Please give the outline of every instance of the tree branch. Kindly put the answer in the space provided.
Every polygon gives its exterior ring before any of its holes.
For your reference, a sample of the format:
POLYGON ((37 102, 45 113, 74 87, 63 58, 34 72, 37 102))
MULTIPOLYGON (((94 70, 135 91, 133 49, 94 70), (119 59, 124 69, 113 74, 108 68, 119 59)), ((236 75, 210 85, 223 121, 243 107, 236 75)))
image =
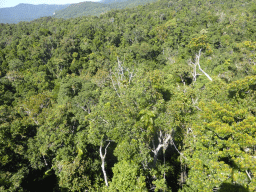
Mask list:
POLYGON ((250 180, 251 182, 252 179, 248 171, 246 169, 246 173, 248 177, 250 180))
POLYGON ((201 54, 201 50, 200 48, 199 53, 200 54, 196 55, 197 60, 197 64, 199 68, 200 71, 203 72, 204 75, 211 81, 212 81, 212 78, 205 72, 201 69, 199 61, 201 54))
POLYGON ((101 143, 99 153, 100 151, 101 162, 102 160, 102 165, 101 166, 104 177, 104 179, 106 186, 108 186, 108 182, 107 175, 105 169, 105 158, 107 153, 107 149, 110 144, 110 140, 109 142, 105 148, 104 154, 103 156, 102 151, 103 143, 101 143))
MULTIPOLYGON (((163 147, 165 150, 168 145, 168 142, 171 138, 171 134, 167 134, 165 138, 163 138, 162 131, 160 131, 158 139, 159 140, 159 144, 158 144, 157 148, 154 147, 155 149, 151 151, 154 153, 154 165, 155 167, 158 155, 159 152, 162 147, 163 147)), ((153 145, 154 146, 154 142, 153 145)))
POLYGON ((173 145, 177 152, 187 160, 187 159, 177 148, 172 138, 171 137, 171 141, 173 145))

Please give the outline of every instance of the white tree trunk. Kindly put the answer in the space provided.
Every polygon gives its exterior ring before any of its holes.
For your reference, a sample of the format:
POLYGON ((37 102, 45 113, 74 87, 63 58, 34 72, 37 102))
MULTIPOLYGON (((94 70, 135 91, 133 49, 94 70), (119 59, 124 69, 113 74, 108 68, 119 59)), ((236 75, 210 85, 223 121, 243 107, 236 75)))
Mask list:
POLYGON ((196 56, 195 63, 191 62, 193 61, 190 61, 192 64, 189 63, 190 67, 191 65, 193 69, 192 75, 193 77, 193 81, 195 82, 198 75, 201 75, 196 72, 197 65, 199 69, 211 82, 212 80, 212 78, 201 68, 200 63, 201 50, 200 48, 198 55, 196 53, 196 56))
POLYGON ((212 81, 212 78, 205 72, 201 69, 199 61, 201 54, 201 50, 200 48, 199 53, 200 54, 196 55, 197 60, 197 64, 199 68, 200 71, 203 72, 204 75, 211 81, 212 81))
POLYGON ((162 147, 167 148, 168 144, 168 142, 171 138, 171 134, 170 133, 165 135, 165 138, 163 135, 161 130, 158 137, 159 142, 158 147, 151 151, 154 153, 154 165, 155 167, 158 155, 159 152, 162 147))
POLYGON ((99 153, 100 151, 101 162, 102 160, 102 165, 101 166, 104 178, 104 179, 106 186, 108 186, 108 182, 107 175, 105 169, 105 159, 107 151, 108 145, 109 147, 110 141, 105 148, 104 154, 103 156, 102 151, 103 143, 101 143, 100 149, 99 153))

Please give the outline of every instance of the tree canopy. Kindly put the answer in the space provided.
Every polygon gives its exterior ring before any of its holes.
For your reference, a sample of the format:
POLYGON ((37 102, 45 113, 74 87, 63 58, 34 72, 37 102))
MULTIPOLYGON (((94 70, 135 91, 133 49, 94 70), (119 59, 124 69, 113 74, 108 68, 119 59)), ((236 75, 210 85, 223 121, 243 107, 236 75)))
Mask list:
POLYGON ((20 22, 16 24, 0 24, 0 191, 181 191, 256 191, 256 158, 255 150, 256 142, 256 70, 255 66, 256 50, 255 1, 197 1, 161 0, 150 4, 107 12, 98 16, 84 16, 67 19, 45 17, 29 22, 20 22))

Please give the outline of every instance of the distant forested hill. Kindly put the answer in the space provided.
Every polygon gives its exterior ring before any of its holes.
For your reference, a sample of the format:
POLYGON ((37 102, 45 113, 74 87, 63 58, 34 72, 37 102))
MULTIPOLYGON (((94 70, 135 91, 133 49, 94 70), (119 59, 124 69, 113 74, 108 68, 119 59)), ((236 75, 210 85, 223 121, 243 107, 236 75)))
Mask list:
POLYGON ((69 6, 69 4, 63 5, 54 5, 42 4, 38 5, 26 4, 20 4, 16 6, 8 8, 0 8, 0 23, 17 23, 21 21, 29 21, 42 17, 48 16, 52 16, 55 12, 55 11, 63 9, 69 6))
POLYGON ((82 2, 77 4, 73 4, 66 8, 56 12, 56 15, 53 17, 60 18, 64 18, 64 19, 90 15, 94 16, 98 16, 101 14, 114 9, 119 9, 130 8, 135 7, 139 5, 144 5, 151 2, 155 2, 157 0, 104 0, 100 2, 82 2))
POLYGON ((94 16, 98 16, 103 13, 105 13, 113 9, 119 9, 130 8, 134 7, 138 5, 144 5, 144 4, 156 1, 157 0, 103 0, 99 2, 83 2, 74 4, 56 5, 41 4, 41 5, 24 4, 20 4, 14 7, 6 8, 0 8, 0 23, 17 23, 21 21, 31 21, 40 17, 53 16, 57 18, 62 18, 66 19, 71 18, 90 15, 94 16))
POLYGON ((102 0, 99 2, 107 4, 112 3, 117 3, 120 2, 118 3, 122 2, 129 1, 127 0, 102 0))

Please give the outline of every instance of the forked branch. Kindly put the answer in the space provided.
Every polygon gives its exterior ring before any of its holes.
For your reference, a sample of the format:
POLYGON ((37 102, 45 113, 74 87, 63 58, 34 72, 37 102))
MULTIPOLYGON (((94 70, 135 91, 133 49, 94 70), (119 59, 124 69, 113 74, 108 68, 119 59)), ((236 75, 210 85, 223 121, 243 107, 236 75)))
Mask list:
POLYGON ((199 53, 200 54, 196 55, 197 63, 198 66, 200 71, 211 81, 212 81, 212 79, 206 72, 201 69, 199 60, 200 60, 201 53, 201 49, 200 48, 199 53))
POLYGON ((188 64, 193 67, 193 71, 192 73, 194 83, 196 81, 196 77, 199 75, 201 75, 196 72, 197 67, 197 65, 199 69, 211 82, 212 80, 212 78, 201 68, 200 63, 201 49, 200 49, 198 54, 196 54, 195 63, 194 63, 191 61, 192 64, 188 64))

